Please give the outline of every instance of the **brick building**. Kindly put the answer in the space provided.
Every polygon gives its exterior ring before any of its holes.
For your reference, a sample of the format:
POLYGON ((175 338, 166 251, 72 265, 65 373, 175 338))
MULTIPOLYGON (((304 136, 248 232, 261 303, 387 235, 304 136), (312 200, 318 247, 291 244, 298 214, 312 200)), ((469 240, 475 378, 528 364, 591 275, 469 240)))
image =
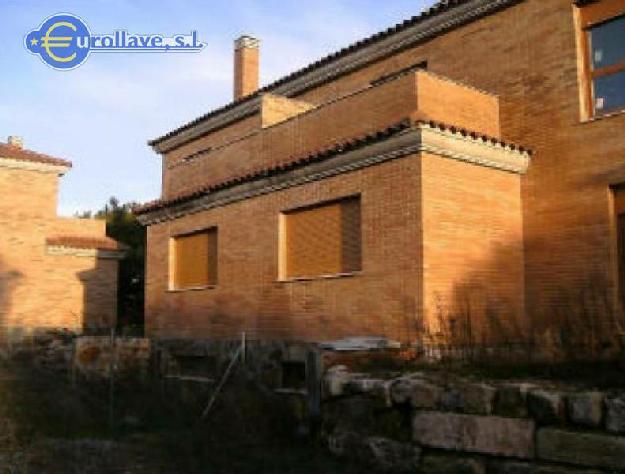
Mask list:
POLYGON ((258 83, 259 43, 254 38, 242 37, 235 44, 235 101, 150 142, 164 163, 162 197, 136 210, 148 230, 146 321, 148 335, 163 338, 233 338, 242 330, 257 337, 315 341, 349 336, 380 335, 404 341, 468 338, 474 341, 550 337, 572 326, 595 338, 620 331, 621 297, 625 283, 625 225, 621 222, 625 201, 625 114, 625 0, 447 0, 396 26, 354 44, 260 89, 258 83))
POLYGON ((19 137, 10 137, 8 143, 0 145, 0 331, 16 337, 40 329, 62 328, 80 332, 85 329, 109 327, 115 324, 118 261, 124 254, 118 243, 105 236, 105 222, 100 220, 63 218, 56 215, 59 178, 73 166, 70 162, 24 149, 19 137))

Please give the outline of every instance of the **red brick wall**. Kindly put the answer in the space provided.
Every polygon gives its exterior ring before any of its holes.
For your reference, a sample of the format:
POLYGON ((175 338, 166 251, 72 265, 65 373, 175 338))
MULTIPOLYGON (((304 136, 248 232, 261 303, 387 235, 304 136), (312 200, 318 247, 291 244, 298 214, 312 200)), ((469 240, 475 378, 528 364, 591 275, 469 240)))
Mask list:
MULTIPOLYGON (((365 89, 342 99, 331 102, 309 112, 261 130, 259 122, 257 132, 226 144, 206 155, 169 169, 165 169, 164 184, 164 198, 169 197, 201 185, 219 182, 234 176, 245 175, 249 172, 289 161, 296 157, 323 149, 343 140, 378 131, 413 115, 426 119, 444 121, 494 136, 499 136, 499 105, 496 97, 423 72, 419 72, 379 86, 365 89), (440 98, 447 107, 441 107, 441 103, 433 98, 440 98)), ((196 141, 195 150, 214 142, 215 137, 209 135, 196 141)), ((166 159, 169 164, 177 161, 169 156, 173 153, 180 157, 180 148, 169 153, 166 159)), ((224 132, 218 132, 220 138, 224 132)))
POLYGON ((453 336, 457 342, 470 342, 497 341, 504 337, 514 338, 515 342, 521 341, 528 328, 524 310, 524 266, 522 234, 521 179, 519 175, 425 154, 422 159, 422 175, 423 241, 425 320, 430 324, 429 334, 442 336, 443 340, 453 336))
POLYGON ((320 340, 352 335, 386 334, 394 338, 414 338, 415 324, 420 305, 420 254, 418 242, 420 237, 419 159, 408 158, 241 202, 150 227, 148 233, 147 280, 147 333, 153 336, 172 337, 236 337, 239 331, 246 330, 251 337, 280 337, 305 340, 320 340), (361 193, 363 232, 363 273, 349 277, 298 282, 278 282, 279 215, 281 211, 318 202, 356 194, 361 193), (198 291, 168 292, 168 237, 213 226, 217 226, 219 234, 219 283, 216 288, 198 291))
MULTIPOLYGON (((296 98, 317 105, 366 87, 371 80, 426 60, 431 71, 499 95, 499 131, 504 139, 532 147, 535 152, 528 174, 521 180, 526 311, 536 335, 541 335, 551 326, 554 331, 563 314, 578 318, 596 318, 599 324, 612 325, 609 308, 615 300, 616 260, 609 185, 625 181, 625 114, 592 121, 581 121, 576 28, 571 0, 529 0, 462 27, 305 93, 296 98)), ((348 281, 316 282, 287 290, 271 285, 267 295, 261 291, 239 292, 234 299, 218 290, 210 300, 201 294, 166 295, 160 282, 168 226, 192 226, 201 215, 150 229, 150 243, 154 255, 149 258, 148 315, 151 327, 157 327, 167 310, 181 317, 176 323, 177 331, 200 324, 208 304, 217 309, 226 325, 229 305, 244 305, 262 321, 284 318, 285 324, 299 327, 300 308, 309 308, 310 335, 318 335, 324 327, 323 313, 348 327, 358 329, 355 298, 337 298, 337 291, 356 292, 357 283, 347 290, 348 281), (323 311, 312 311, 321 304, 323 311)), ((470 259, 470 252, 454 257, 460 264, 472 267, 459 269, 458 282, 483 262, 494 282, 510 273, 510 283, 500 282, 501 290, 513 294, 521 279, 518 249, 515 242, 519 238, 518 221, 512 217, 499 235, 486 214, 487 228, 494 232, 489 241, 495 255, 497 246, 504 249, 505 271, 493 266, 489 254, 470 259), (513 250, 507 251, 506 238, 513 250)), ((385 302, 384 322, 412 316, 417 290, 406 291, 402 283, 394 282, 393 268, 387 266, 376 276, 388 278, 390 290, 367 286, 369 313, 379 314, 378 302, 385 302)), ((205 168, 198 164, 189 175, 169 173, 165 180, 165 194, 184 188, 183 182, 194 182, 191 176, 222 176, 254 162, 265 145, 261 143, 238 154, 245 163, 229 168, 219 162, 232 160, 215 154, 205 168)), ((401 80, 388 87, 389 97, 384 113, 366 103, 341 116, 341 134, 358 125, 363 129, 400 116, 404 103, 393 105, 401 80), (353 118, 367 109, 367 120, 353 118)), ((231 235, 233 248, 242 255, 260 252, 271 275, 276 254, 265 235, 263 247, 244 236, 231 235)), ((229 221, 252 221, 253 216, 242 211, 249 205, 269 219, 281 206, 257 204, 277 197, 265 197, 254 202, 238 204, 227 211, 213 211, 229 221)), ((305 141, 302 150, 335 138, 336 123, 329 129, 302 128, 296 139, 305 141)), ((364 253, 364 262, 391 247, 396 254, 401 247, 392 240, 403 232, 399 227, 395 233, 379 229, 378 243, 364 253)), ((403 201, 386 200, 372 205, 379 212, 404 212, 403 201)), ((314 189, 333 186, 347 190, 351 175, 310 186, 314 189)), ((278 131, 270 149, 278 150, 281 143, 287 145, 285 156, 297 149, 278 131)), ((387 189, 376 183, 367 193, 380 189, 400 195, 408 190, 399 184, 387 189)), ((494 205, 492 219, 499 223, 501 208, 482 195, 482 199, 494 205)), ((517 184, 513 184, 503 201, 516 200, 517 184)), ((450 218, 460 197, 446 201, 450 218)), ((432 94, 431 106, 443 105, 444 96, 432 94)), ((207 137, 185 147, 186 152, 212 139, 207 137)), ((308 194, 300 187, 289 202, 298 202, 297 193, 308 194)), ((465 183, 457 182, 459 196, 463 196, 465 183)), ((441 286, 452 288, 451 275, 441 286)), ((471 119, 470 110, 456 120, 471 119)), ((463 231, 462 223, 455 223, 458 234, 463 231)), ((516 302, 513 313, 523 308, 516 302)), ((319 199, 333 193, 319 193, 319 199)), ((180 148, 169 155, 184 153, 180 148)), ((473 127, 479 126, 478 113, 473 127)), ((450 226, 448 237, 456 231, 450 226)), ((277 226, 268 225, 268 233, 277 226)), ((239 308, 234 313, 246 313, 239 308)))
POLYGON ((116 318, 117 261, 65 255, 59 256, 48 255, 46 248, 46 237, 57 235, 68 235, 102 237, 105 233, 104 221, 81 220, 56 217, 56 208, 58 177, 54 174, 14 169, 0 168, 0 335, 7 327, 25 331, 40 328, 69 328, 79 330, 87 325, 109 326, 116 318))

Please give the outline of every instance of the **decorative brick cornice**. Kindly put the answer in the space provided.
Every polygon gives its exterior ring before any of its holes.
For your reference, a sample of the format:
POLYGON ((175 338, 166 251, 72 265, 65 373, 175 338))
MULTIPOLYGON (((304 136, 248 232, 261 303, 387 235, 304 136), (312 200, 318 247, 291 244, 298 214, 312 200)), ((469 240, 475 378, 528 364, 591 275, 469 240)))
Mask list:
POLYGON ((47 254, 53 256, 72 256, 86 258, 94 258, 108 260, 122 260, 125 255, 125 251, 118 251, 94 249, 76 248, 61 246, 48 245, 46 248, 47 254))
POLYGON ((260 110, 260 96, 266 92, 293 98, 299 94, 403 50, 510 6, 519 3, 524 0, 464 0, 438 6, 382 32, 362 40, 285 77, 261 89, 254 94, 214 110, 160 137, 149 142, 156 152, 165 153, 194 139, 254 114, 260 110))
POLYGON ((124 258, 127 247, 108 237, 87 237, 67 235, 60 235, 46 238, 46 247, 48 255, 68 255, 80 257, 93 257, 101 259, 111 259, 120 260, 124 258))
POLYGON ((429 122, 402 123, 371 136, 361 138, 357 141, 349 142, 293 162, 197 190, 171 199, 152 202, 134 210, 143 225, 151 225, 233 203, 365 168, 410 155, 424 152, 476 165, 519 174, 525 173, 530 162, 530 151, 497 140, 445 125, 429 122))
POLYGON ((41 162, 37 161, 29 161, 18 159, 0 157, 0 168, 4 168, 24 170, 56 174, 61 176, 71 169, 71 165, 65 165, 41 162))

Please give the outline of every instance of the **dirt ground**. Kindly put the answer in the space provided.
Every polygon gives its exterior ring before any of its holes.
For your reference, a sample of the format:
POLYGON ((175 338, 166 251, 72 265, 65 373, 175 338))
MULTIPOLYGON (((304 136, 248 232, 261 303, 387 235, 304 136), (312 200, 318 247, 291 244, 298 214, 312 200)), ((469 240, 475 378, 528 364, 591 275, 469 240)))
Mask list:
POLYGON ((212 474, 261 473, 339 473, 346 474, 363 472, 359 466, 346 465, 333 458, 314 440, 296 438, 280 410, 276 410, 273 401, 259 402, 257 397, 240 390, 226 392, 207 421, 200 422, 196 409, 183 409, 154 385, 140 387, 119 385, 114 392, 112 426, 108 384, 78 384, 74 388, 64 374, 51 374, 12 364, 0 363, 0 474, 73 474, 127 473, 132 474, 155 473, 208 473, 212 474))

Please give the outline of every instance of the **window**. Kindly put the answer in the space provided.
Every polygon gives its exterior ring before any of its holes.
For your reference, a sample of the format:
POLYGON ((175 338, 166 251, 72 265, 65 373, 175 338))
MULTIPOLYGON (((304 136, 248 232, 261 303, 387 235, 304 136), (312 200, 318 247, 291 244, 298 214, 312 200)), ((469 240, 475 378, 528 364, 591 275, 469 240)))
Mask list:
POLYGON ((596 116, 610 113, 619 110, 625 109, 625 4, 620 0, 605 0, 584 7, 581 12, 582 24, 585 32, 587 91, 589 99, 589 110, 596 116))
POLYGON ((207 230, 185 235, 177 236, 172 239, 172 256, 170 264, 171 271, 171 287, 175 290, 201 288, 217 285, 217 228, 207 230))
POLYGON ((282 231, 281 278, 300 278, 351 273, 361 270, 361 220, 360 197, 353 197, 288 212, 283 214, 282 231))

